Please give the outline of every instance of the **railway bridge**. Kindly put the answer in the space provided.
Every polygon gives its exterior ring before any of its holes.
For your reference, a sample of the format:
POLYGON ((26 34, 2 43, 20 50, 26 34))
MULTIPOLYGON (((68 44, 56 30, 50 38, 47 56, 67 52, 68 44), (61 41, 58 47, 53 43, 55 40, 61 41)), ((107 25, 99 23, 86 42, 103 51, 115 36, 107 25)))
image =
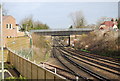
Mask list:
MULTIPOLYGON (((32 35, 32 33, 40 35, 48 36, 52 36, 51 37, 53 41, 53 46, 58 47, 58 45, 55 45, 55 41, 58 40, 60 43, 61 38, 67 38, 68 42, 68 45, 65 46, 70 46, 70 39, 72 35, 80 35, 84 33, 88 33, 94 30, 90 28, 78 28, 76 29, 60 29, 54 30, 56 29, 52 30, 53 29, 45 30, 33 30, 29 31, 31 32, 32 35)), ((64 45, 62 45, 60 46, 59 44, 60 47, 64 45)))

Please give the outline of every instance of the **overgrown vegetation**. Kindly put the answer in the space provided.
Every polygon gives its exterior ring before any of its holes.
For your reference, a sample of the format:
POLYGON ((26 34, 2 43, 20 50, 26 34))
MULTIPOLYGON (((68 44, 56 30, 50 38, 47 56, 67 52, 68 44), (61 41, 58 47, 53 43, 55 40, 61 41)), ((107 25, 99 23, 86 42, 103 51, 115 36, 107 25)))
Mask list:
POLYGON ((40 62, 43 61, 41 62, 46 61, 49 59, 51 51, 51 37, 49 36, 43 36, 34 34, 32 35, 33 39, 33 50, 34 52, 33 59, 37 61, 35 62, 40 62))
POLYGON ((120 58, 120 52, 119 48, 120 50, 119 41, 120 43, 119 36, 119 31, 115 32, 117 31, 107 31, 103 30, 105 31, 97 31, 91 32, 88 34, 84 34, 82 35, 77 37, 78 40, 75 44, 75 48, 80 50, 81 49, 83 50, 81 51, 86 51, 86 49, 88 53, 89 51, 93 53, 105 56, 116 58, 120 58))

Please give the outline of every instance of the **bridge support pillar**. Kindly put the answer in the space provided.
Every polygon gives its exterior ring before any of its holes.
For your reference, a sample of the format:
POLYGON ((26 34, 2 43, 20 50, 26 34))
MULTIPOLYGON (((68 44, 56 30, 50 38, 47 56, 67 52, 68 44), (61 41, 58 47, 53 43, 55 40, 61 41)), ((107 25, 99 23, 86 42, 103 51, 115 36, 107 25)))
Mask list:
POLYGON ((70 34, 68 40, 69 38, 69 45, 67 46, 70 46, 70 34))

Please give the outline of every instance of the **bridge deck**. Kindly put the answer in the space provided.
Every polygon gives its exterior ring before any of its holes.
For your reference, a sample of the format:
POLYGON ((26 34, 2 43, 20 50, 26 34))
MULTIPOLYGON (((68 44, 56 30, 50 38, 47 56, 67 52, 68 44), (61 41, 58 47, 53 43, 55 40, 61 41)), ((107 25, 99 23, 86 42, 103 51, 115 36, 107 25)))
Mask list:
POLYGON ((93 29, 89 28, 79 28, 77 29, 62 29, 54 30, 56 29, 52 30, 53 29, 45 30, 32 30, 29 32, 42 35, 79 35, 85 33, 87 33, 93 31, 93 29))

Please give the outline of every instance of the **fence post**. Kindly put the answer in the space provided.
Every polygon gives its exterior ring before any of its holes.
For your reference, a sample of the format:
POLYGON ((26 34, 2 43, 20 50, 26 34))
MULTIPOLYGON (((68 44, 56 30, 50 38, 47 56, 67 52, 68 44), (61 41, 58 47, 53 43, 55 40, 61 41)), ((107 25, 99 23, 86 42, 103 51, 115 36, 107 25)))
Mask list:
POLYGON ((55 69, 54 67, 55 71, 55 75, 57 72, 56 67, 55 69))

